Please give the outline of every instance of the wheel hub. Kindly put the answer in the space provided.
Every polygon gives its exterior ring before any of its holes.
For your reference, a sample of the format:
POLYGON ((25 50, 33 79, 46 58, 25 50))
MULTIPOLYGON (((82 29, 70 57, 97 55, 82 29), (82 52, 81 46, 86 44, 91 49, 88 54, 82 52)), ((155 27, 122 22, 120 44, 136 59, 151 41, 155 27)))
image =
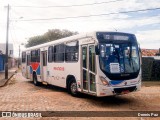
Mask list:
POLYGON ((72 83, 71 86, 71 91, 74 95, 75 94, 77 90, 77 86, 76 83, 72 83))

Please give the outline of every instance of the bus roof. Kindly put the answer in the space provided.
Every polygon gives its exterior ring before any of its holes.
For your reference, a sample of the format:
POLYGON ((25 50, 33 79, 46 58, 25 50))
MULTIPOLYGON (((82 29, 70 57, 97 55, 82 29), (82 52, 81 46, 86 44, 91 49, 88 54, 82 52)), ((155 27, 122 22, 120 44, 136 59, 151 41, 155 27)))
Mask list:
POLYGON ((81 38, 85 38, 86 37, 93 36, 91 37, 95 36, 95 32, 90 32, 92 33, 83 33, 71 36, 60 39, 45 43, 31 47, 27 48, 24 50, 22 51, 27 51, 40 48, 42 47, 49 46, 52 44, 59 44, 64 42, 73 41, 75 38, 75 40, 81 38))
MULTIPOLYGON (((71 36, 60 39, 45 43, 31 47, 27 48, 24 50, 22 51, 27 51, 36 49, 44 47, 49 46, 52 44, 59 44, 64 42, 73 41, 75 39, 76 40, 77 39, 89 37, 95 37, 96 39, 96 32, 112 32, 110 31, 92 31, 94 32, 83 33, 71 36)), ((115 32, 111 31, 114 33, 123 33, 121 32, 115 32)), ((131 33, 126 33, 129 34, 131 33)))

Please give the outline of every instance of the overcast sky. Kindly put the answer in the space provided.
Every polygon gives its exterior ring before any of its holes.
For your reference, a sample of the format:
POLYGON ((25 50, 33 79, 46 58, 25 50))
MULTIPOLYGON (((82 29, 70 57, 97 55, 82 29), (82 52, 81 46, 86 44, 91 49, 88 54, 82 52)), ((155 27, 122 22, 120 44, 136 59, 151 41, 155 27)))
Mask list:
POLYGON ((0 43, 5 42, 6 38, 6 26, 7 10, 5 6, 8 4, 11 6, 10 11, 10 21, 9 38, 9 42, 14 44, 14 49, 16 57, 18 54, 18 46, 22 43, 26 43, 28 39, 33 36, 40 35, 48 31, 48 29, 67 29, 71 31, 78 31, 79 33, 84 32, 88 32, 97 30, 101 30, 125 32, 132 33, 136 35, 139 43, 140 43, 141 48, 156 49, 160 48, 160 0, 0 0, 0 43), (114 14, 98 16, 67 19, 38 20, 26 21, 25 20, 37 19, 60 18, 82 16, 95 15, 113 13, 128 11, 132 11, 144 9, 153 9, 158 8, 159 9, 138 12, 114 14), (51 6, 69 6, 72 5, 82 5, 84 6, 61 7, 48 7, 51 6), (93 3, 101 3, 103 4, 84 5, 87 4, 91 4, 93 3))

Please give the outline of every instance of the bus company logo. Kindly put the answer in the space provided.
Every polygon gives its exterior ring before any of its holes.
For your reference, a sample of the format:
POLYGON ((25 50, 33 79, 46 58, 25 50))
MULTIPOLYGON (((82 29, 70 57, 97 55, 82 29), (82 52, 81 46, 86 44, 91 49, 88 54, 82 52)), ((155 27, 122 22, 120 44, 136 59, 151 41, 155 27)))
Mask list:
POLYGON ((31 65, 32 69, 36 71, 38 68, 40 64, 38 63, 31 63, 31 65))
POLYGON ((55 67, 52 69, 60 71, 64 71, 64 67, 55 67))

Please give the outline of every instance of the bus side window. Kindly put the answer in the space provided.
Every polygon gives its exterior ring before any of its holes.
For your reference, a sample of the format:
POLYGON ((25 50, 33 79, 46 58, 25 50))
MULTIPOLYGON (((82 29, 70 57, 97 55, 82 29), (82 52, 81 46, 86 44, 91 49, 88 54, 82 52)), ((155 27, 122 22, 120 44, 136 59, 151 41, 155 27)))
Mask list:
POLYGON ((26 61, 26 52, 22 52, 22 63, 25 63, 26 61))
POLYGON ((64 60, 64 52, 65 48, 64 44, 59 44, 61 45, 55 45, 54 48, 54 61, 57 62, 63 62, 64 60))
POLYGON ((66 43, 65 54, 65 61, 69 62, 74 61, 78 61, 78 54, 79 48, 78 41, 76 41, 72 42, 66 43))
POLYGON ((58 61, 58 52, 57 54, 58 49, 58 45, 55 45, 54 48, 54 55, 53 53, 54 57, 54 60, 55 62, 58 61))
POLYGON ((59 63, 60 62, 64 62, 64 58, 65 46, 64 44, 60 44, 59 47, 58 55, 59 53, 58 58, 59 63))
POLYGON ((53 46, 50 46, 48 49, 48 62, 52 62, 53 60, 53 46))

